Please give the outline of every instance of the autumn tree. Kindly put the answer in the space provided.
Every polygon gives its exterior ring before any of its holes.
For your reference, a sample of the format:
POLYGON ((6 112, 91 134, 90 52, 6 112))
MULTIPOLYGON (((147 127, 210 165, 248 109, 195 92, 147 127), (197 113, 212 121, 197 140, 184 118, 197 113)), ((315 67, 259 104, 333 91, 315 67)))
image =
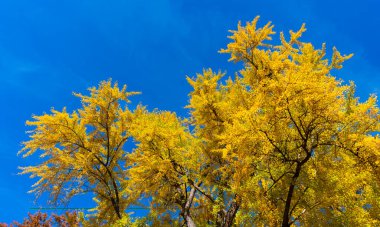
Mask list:
POLYGON ((230 61, 243 62, 244 68, 233 78, 229 78, 223 82, 221 74, 206 70, 195 78, 188 80, 195 90, 190 95, 190 106, 196 136, 203 141, 203 152, 209 157, 207 168, 213 168, 206 176, 209 186, 220 192, 215 198, 223 201, 221 205, 225 207, 223 220, 233 218, 225 225, 230 227, 234 223, 251 223, 252 225, 289 226, 296 223, 303 225, 354 224, 358 225, 379 223, 378 189, 379 139, 379 114, 376 97, 372 96, 366 101, 361 103, 355 96, 353 83, 345 85, 331 74, 334 69, 340 69, 343 62, 353 55, 342 56, 334 47, 331 60, 326 59, 325 44, 318 50, 310 43, 303 43, 299 39, 305 30, 304 24, 297 32, 290 31, 290 36, 287 40, 284 34, 280 33, 280 45, 273 45, 269 42, 274 34, 273 27, 270 23, 261 28, 257 27, 258 17, 244 27, 239 24, 237 31, 232 31, 232 42, 220 52, 231 54, 230 61), (228 215, 232 208, 232 216, 228 215))
POLYGON ((82 226, 82 225, 81 221, 83 220, 82 215, 80 215, 76 212, 65 212, 67 213, 61 215, 53 214, 50 217, 49 215, 45 213, 38 212, 34 214, 29 213, 27 219, 26 217, 22 223, 15 221, 9 225, 4 223, 0 223, 0 227, 50 227, 54 226, 63 227, 67 227, 82 226))
POLYGON ((65 110, 37 116, 28 124, 36 127, 31 134, 31 140, 25 143, 22 152, 26 157, 41 149, 44 160, 40 165, 23 168, 23 172, 39 178, 33 189, 38 195, 48 190, 54 202, 87 191, 93 192, 98 202, 96 217, 99 224, 120 223, 131 223, 125 211, 129 204, 139 204, 139 199, 144 198, 150 201, 149 221, 144 224, 156 225, 217 226, 246 225, 250 226, 333 225, 380 225, 379 179, 380 150, 379 125, 380 116, 375 95, 362 102, 356 97, 354 83, 345 83, 333 76, 352 55, 342 55, 333 47, 331 58, 327 58, 325 44, 320 49, 299 39, 306 29, 304 25, 296 32, 290 31, 288 38, 281 31, 278 42, 271 41, 275 34, 271 22, 259 28, 258 17, 244 26, 240 24, 230 37, 232 41, 220 52, 232 55, 230 61, 241 62, 243 68, 232 77, 207 69, 193 78, 187 78, 193 89, 189 95, 190 116, 181 118, 171 111, 150 111, 141 105, 132 111, 125 106, 131 93, 108 82, 102 82, 99 87, 90 89, 90 96, 79 95, 84 106, 71 114, 65 110), (129 153, 125 148, 125 142, 132 137, 135 146, 129 153))
POLYGON ((125 181, 126 177, 124 145, 129 137, 128 129, 132 113, 126 105, 120 106, 129 102, 128 98, 137 92, 126 92, 126 85, 120 90, 116 82, 113 86, 110 81, 100 83, 99 88, 90 88, 90 96, 74 94, 82 100, 82 108, 69 113, 65 108, 61 111, 52 109, 50 114, 44 114, 40 116, 34 116, 34 121, 28 121, 27 125, 36 127, 31 131, 30 140, 24 143, 24 147, 20 152, 25 157, 33 154, 37 151, 41 152, 40 156, 44 161, 36 166, 22 167, 22 174, 31 174, 31 177, 39 177, 37 183, 33 185, 33 190, 38 196, 45 192, 49 192, 53 203, 63 202, 80 193, 90 192, 94 193, 95 199, 98 204, 95 209, 97 219, 112 223, 115 219, 121 219, 131 199, 131 194, 121 193, 126 189, 125 181))
POLYGON ((149 112, 144 108, 139 108, 135 113, 135 120, 130 130, 132 136, 137 144, 137 146, 133 153, 128 155, 128 163, 135 163, 129 170, 129 175, 131 190, 139 192, 146 197, 151 198, 150 208, 156 219, 154 223, 158 225, 168 224, 175 225, 180 225, 172 216, 178 215, 178 210, 180 216, 188 226, 196 226, 190 211, 197 199, 195 195, 197 187, 201 185, 198 174, 200 169, 203 164, 197 144, 197 140, 193 137, 190 131, 178 117, 173 113, 165 111, 160 111, 149 112), (164 218, 169 216, 169 220, 164 218))

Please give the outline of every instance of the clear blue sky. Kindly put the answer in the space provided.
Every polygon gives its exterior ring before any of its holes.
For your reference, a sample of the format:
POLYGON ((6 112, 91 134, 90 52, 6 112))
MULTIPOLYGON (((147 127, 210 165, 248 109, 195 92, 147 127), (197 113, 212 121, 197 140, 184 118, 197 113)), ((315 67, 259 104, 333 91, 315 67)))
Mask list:
MULTIPOLYGON (((253 19, 256 15, 260 15, 262 25, 270 20, 274 23, 276 31, 297 30, 304 21, 308 29, 302 40, 319 45, 325 41, 330 49, 334 45, 343 53, 355 53, 354 57, 345 64, 343 69, 335 74, 345 81, 354 80, 357 84, 358 94, 364 99, 371 93, 377 93, 380 89, 380 66, 379 62, 380 44, 380 4, 378 0, 309 0, 290 1, 260 0, 236 0, 232 1, 216 0, 114 0, 66 0, 62 1, 46 0, 1 0, 0 5, 0 97, 1 105, 0 156, 2 160, 0 175, 0 222, 10 222, 14 220, 20 220, 27 215, 31 207, 46 206, 44 197, 33 205, 34 196, 26 193, 35 181, 25 175, 19 176, 17 167, 37 163, 39 158, 24 159, 15 155, 21 147, 21 142, 27 140, 25 121, 31 118, 32 114, 41 114, 50 110, 53 106, 57 109, 67 106, 69 111, 80 106, 79 100, 72 96, 72 91, 85 93, 87 88, 111 77, 121 84, 127 84, 130 90, 143 92, 132 100, 136 103, 141 102, 149 107, 175 111, 184 116, 188 113, 183 108, 187 102, 190 88, 185 79, 186 75, 193 76, 204 68, 220 69, 232 75, 239 66, 227 62, 228 56, 216 53, 220 48, 224 48, 228 42, 228 29, 235 29, 238 21, 244 22, 253 19)), ((72 205, 86 207, 92 203, 87 198, 82 198, 72 205)))

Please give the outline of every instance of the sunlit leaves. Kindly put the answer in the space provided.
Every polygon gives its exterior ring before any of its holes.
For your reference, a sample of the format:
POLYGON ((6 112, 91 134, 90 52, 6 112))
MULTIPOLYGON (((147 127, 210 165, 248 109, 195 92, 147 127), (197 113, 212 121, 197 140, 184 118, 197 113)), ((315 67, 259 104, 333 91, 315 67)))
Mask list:
POLYGON ((36 166, 22 167, 22 174, 30 173, 32 177, 40 178, 33 186, 33 191, 39 195, 46 191, 51 192, 51 202, 55 203, 68 200, 74 195, 85 192, 94 192, 98 205, 96 214, 100 218, 111 221, 121 215, 129 202, 129 195, 120 193, 125 187, 126 174, 124 169, 125 161, 125 153, 123 146, 129 137, 128 128, 132 119, 132 112, 124 105, 129 102, 128 97, 137 92, 126 92, 126 87, 119 89, 116 83, 112 86, 111 81, 100 82, 99 88, 89 88, 90 96, 75 94, 82 100, 82 108, 70 113, 64 108, 61 112, 53 109, 51 113, 33 117, 35 121, 28 121, 27 124, 35 127, 30 133, 30 140, 24 143, 24 147, 20 152, 25 157, 39 151, 43 162, 36 166))
POLYGON ((372 134, 379 131, 379 117, 376 97, 371 97, 362 104, 354 97, 353 84, 348 87, 331 75, 332 68, 339 69, 344 61, 353 55, 341 55, 334 47, 331 60, 327 60, 325 45, 319 50, 311 44, 300 41, 301 36, 306 30, 304 25, 296 32, 290 31, 289 40, 280 32, 281 45, 270 45, 273 33, 273 27, 270 23, 259 29, 257 25, 258 17, 244 27, 239 24, 237 31, 232 31, 232 42, 220 52, 232 54, 230 60, 244 62, 244 67, 236 78, 222 81, 220 76, 207 70, 195 79, 189 81, 195 90, 190 94, 190 107, 197 133, 205 142, 205 150, 215 167, 212 177, 223 184, 218 186, 223 191, 224 199, 230 195, 244 198, 240 203, 241 208, 236 218, 243 223, 247 221, 258 224, 277 225, 282 222, 287 225, 296 222, 305 223, 315 223, 319 220, 327 224, 331 222, 346 223, 352 221, 359 224, 377 222, 379 217, 368 212, 373 208, 363 208, 373 197, 361 195, 361 202, 353 202, 358 199, 356 191, 364 185, 368 185, 369 179, 376 179, 378 174, 378 138, 372 134), (346 215, 357 212, 359 215, 346 215))

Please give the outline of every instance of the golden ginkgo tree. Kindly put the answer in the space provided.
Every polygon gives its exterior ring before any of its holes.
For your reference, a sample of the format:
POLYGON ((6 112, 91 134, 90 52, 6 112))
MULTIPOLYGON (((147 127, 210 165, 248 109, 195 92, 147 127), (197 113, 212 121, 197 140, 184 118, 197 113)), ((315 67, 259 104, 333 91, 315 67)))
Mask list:
POLYGON ((130 202, 131 194, 123 193, 126 187, 125 151, 124 145, 130 136, 128 130, 132 116, 132 112, 120 104, 129 102, 128 97, 137 92, 126 92, 126 85, 120 90, 116 84, 112 85, 110 81, 100 83, 99 88, 90 88, 90 96, 75 94, 82 100, 82 108, 69 114, 66 109, 59 111, 52 109, 51 113, 33 117, 34 121, 28 121, 27 125, 36 127, 31 133, 31 140, 24 143, 24 147, 21 151, 24 157, 31 155, 38 150, 42 151, 40 156, 45 160, 36 166, 22 167, 22 174, 30 173, 32 177, 39 178, 32 191, 39 195, 46 191, 51 193, 51 202, 56 202, 66 201, 76 194, 87 192, 93 192, 98 203, 96 208, 97 219, 111 221, 122 218, 125 209, 130 202))
POLYGON ((380 118, 376 96, 371 96, 362 103, 355 95, 355 86, 353 82, 346 84, 333 75, 351 55, 342 55, 333 47, 331 58, 327 58, 325 44, 320 49, 299 39, 306 29, 304 25, 296 32, 290 31, 289 36, 280 33, 278 42, 271 41, 275 34, 271 22, 260 28, 257 17, 243 27, 240 23, 230 37, 232 41, 220 52, 232 55, 230 61, 242 63, 243 68, 232 77, 224 78, 225 74, 207 69, 193 78, 187 78, 193 89, 189 95, 189 116, 179 117, 173 112, 155 110, 150 112, 144 106, 137 106, 135 110, 129 110, 126 105, 129 96, 135 93, 120 89, 109 81, 101 83, 99 87, 90 89, 90 96, 79 95, 84 107, 72 113, 53 110, 51 114, 38 115, 28 125, 36 126, 21 152, 26 156, 42 149, 43 162, 39 165, 23 168, 23 172, 39 178, 33 190, 39 194, 46 191, 51 193, 53 201, 87 191, 93 192, 98 202, 96 217, 99 223, 113 223, 125 216, 125 209, 132 204, 139 204, 140 198, 146 198, 149 202, 150 213, 144 223, 155 226, 175 225, 198 226, 285 226, 298 225, 307 226, 346 225, 359 226, 380 224, 380 139, 378 135, 380 118), (129 138, 134 139, 134 149, 126 151, 125 144, 129 138))
POLYGON ((222 186, 217 189, 224 189, 220 199, 233 198, 223 203, 227 209, 237 208, 235 223, 252 223, 252 225, 289 226, 296 223, 307 225, 325 225, 333 223, 354 223, 358 225, 379 223, 378 192, 378 172, 380 140, 377 135, 379 128, 379 111, 376 105, 376 96, 371 96, 365 103, 360 103, 354 95, 354 85, 345 85, 331 74, 331 70, 342 68, 341 63, 352 56, 343 56, 334 48, 331 60, 326 59, 324 44, 321 49, 316 49, 312 44, 298 41, 305 29, 304 25, 296 32, 291 32, 288 40, 280 32, 280 45, 270 45, 274 27, 269 23, 261 28, 257 27, 258 17, 244 27, 239 24, 237 31, 232 31, 232 42, 220 52, 231 54, 231 61, 242 61, 245 67, 233 78, 222 81, 220 73, 214 73, 208 70, 194 80, 189 80, 194 89, 190 96, 190 106, 194 123, 196 136, 205 142, 212 163, 219 163, 211 176, 210 188, 215 186, 215 180, 222 186))

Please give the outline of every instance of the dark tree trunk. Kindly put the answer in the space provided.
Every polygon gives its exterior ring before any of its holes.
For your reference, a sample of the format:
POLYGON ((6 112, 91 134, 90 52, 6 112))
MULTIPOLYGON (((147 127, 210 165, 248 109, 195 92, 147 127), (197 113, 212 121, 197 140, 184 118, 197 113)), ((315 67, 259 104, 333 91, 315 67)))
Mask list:
MULTIPOLYGON (((309 160, 311 156, 311 152, 307 152, 307 156, 300 162, 298 162, 296 167, 295 174, 294 174, 290 185, 289 186, 287 197, 286 199, 284 212, 283 214, 282 227, 289 227, 290 225, 291 207, 291 203, 294 192, 294 190, 296 183, 297 179, 299 176, 300 175, 302 166, 309 160)), ((307 150, 305 147, 305 151, 307 150)))
POLYGON ((231 227, 233 225, 236 214, 239 208, 239 204, 235 201, 231 204, 231 206, 228 211, 224 219, 224 222, 223 227, 231 227))
POLYGON ((290 218, 290 210, 292 197, 294 192, 294 188, 296 183, 296 181, 300 173, 301 167, 298 163, 297 166, 296 171, 292 179, 292 181, 289 187, 289 188, 285 205, 285 207, 283 215, 282 227, 286 227, 290 226, 289 222, 290 218))

